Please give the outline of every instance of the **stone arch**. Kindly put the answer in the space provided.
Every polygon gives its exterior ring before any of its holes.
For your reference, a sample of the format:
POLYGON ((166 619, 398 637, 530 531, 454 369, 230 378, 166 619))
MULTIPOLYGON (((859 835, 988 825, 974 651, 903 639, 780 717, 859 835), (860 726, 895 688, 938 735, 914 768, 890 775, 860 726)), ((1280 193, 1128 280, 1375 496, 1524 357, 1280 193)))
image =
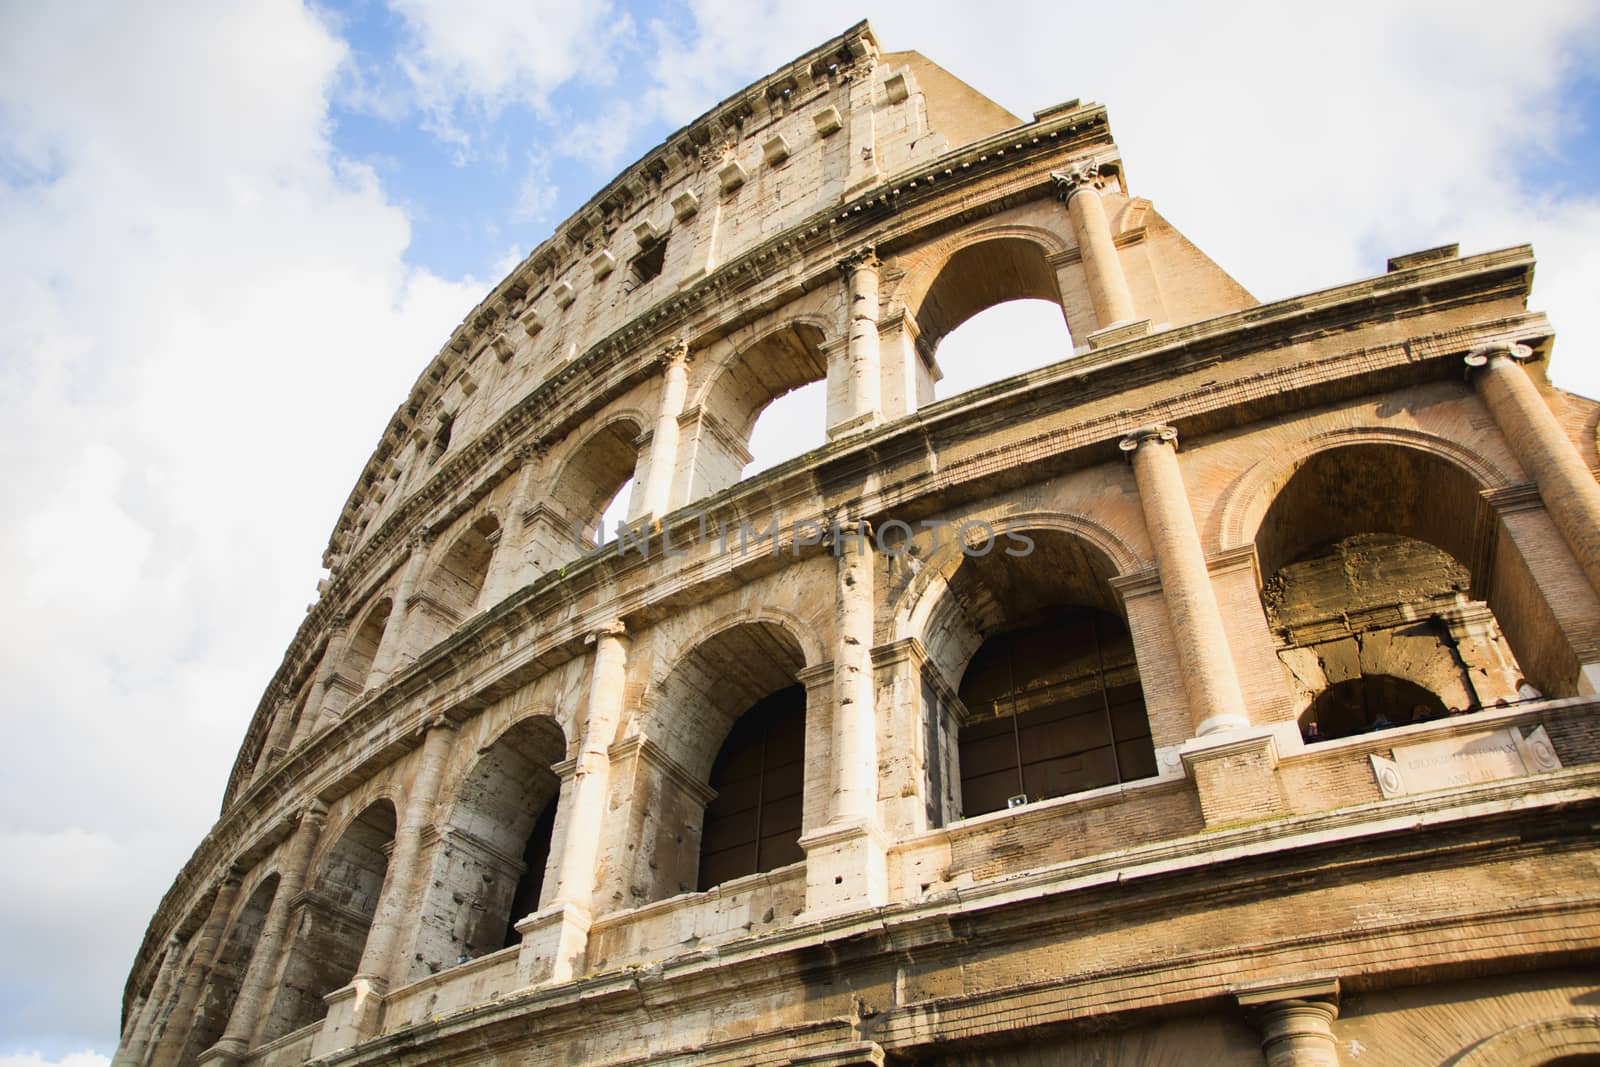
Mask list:
POLYGON ((887 311, 891 316, 902 311, 914 322, 918 348, 930 359, 945 336, 981 311, 1012 300, 1039 299, 1063 307, 1063 295, 1052 259, 1077 246, 1046 227, 1005 223, 968 232, 945 246, 945 254, 909 270, 891 298, 887 311))
POLYGON ((210 970, 193 1023, 186 1038, 179 1062, 192 1063, 222 1037, 279 884, 277 871, 265 871, 247 893, 241 890, 238 898, 242 901, 231 918, 226 931, 219 940, 214 963, 210 970))
POLYGON ((1367 444, 1391 444, 1432 454, 1466 472, 1484 492, 1507 487, 1511 482, 1504 472, 1478 453, 1455 442, 1424 431, 1390 427, 1355 427, 1335 429, 1315 434, 1297 443, 1279 447, 1247 470, 1228 487, 1218 508, 1217 549, 1225 551, 1251 543, 1266 511, 1281 488, 1306 461, 1319 452, 1346 445, 1367 444))
POLYGON ((1449 1062, 1453 1067, 1545 1067, 1589 1062, 1600 1055, 1600 1014, 1574 1014, 1525 1023, 1478 1041, 1449 1062))
POLYGON ((391 595, 386 593, 376 599, 361 617, 361 622, 351 629, 340 656, 334 679, 329 685, 326 700, 327 711, 337 714, 355 697, 365 690, 386 630, 390 624, 394 606, 391 595))
POLYGON ((1138 559, 1114 533, 1084 517, 1046 513, 1015 517, 992 524, 999 536, 986 555, 968 555, 954 538, 931 557, 900 598, 893 617, 894 637, 919 640, 927 654, 919 686, 923 719, 928 822, 936 824, 1005 807, 1008 797, 1047 798, 1156 775, 1154 743, 1130 625, 1113 580, 1138 572, 1138 559))
POLYGON ((291 941, 278 990, 262 1026, 261 1041, 269 1041, 317 1022, 327 1013, 323 997, 348 984, 357 972, 388 871, 388 857, 397 825, 396 804, 388 797, 379 797, 351 816, 335 834, 323 834, 323 840, 332 842, 313 865, 314 873, 291 919, 291 941))
POLYGON ((554 885, 546 876, 548 863, 557 853, 552 842, 561 781, 553 769, 566 758, 568 740, 552 715, 536 714, 518 718, 480 749, 454 785, 449 811, 439 823, 440 833, 423 906, 417 947, 410 977, 416 979, 516 943, 515 923, 538 909, 554 885))
MULTIPOLYGON (((632 766, 621 769, 635 806, 630 822, 630 842, 637 845, 628 859, 630 906, 701 888, 702 837, 708 820, 717 821, 716 793, 710 782, 724 747, 746 716, 776 694, 791 703, 799 697, 800 736, 789 740, 789 751, 798 746, 802 755, 786 763, 781 825, 763 826, 785 840, 781 849, 770 851, 768 869, 797 860, 804 800, 821 782, 803 758, 806 716, 804 690, 797 690, 802 672, 810 664, 807 646, 817 647, 792 620, 779 621, 778 613, 757 609, 723 621, 709 634, 699 635, 657 661, 662 665, 628 736, 620 743, 634 754, 632 766)), ((725 868, 718 881, 757 871, 725 868)))
POLYGON ((569 549, 573 527, 592 535, 608 504, 635 473, 639 462, 639 440, 648 422, 641 412, 628 410, 611 412, 571 447, 558 464, 548 482, 547 501, 569 549))
MULTIPOLYGON (((1309 739, 1330 736, 1314 721, 1320 693, 1339 685, 1351 701, 1367 702, 1362 687, 1370 688, 1377 708, 1390 677, 1422 687, 1448 709, 1459 711, 1518 699, 1524 676, 1516 652, 1549 640, 1551 621, 1529 603, 1542 599, 1530 584, 1496 576, 1493 549, 1500 525, 1484 496, 1498 474, 1489 464, 1427 434, 1359 431, 1320 435, 1289 455, 1258 464, 1223 508, 1225 537, 1236 530, 1255 545, 1267 621, 1296 692, 1296 705, 1309 739)), ((1374 712, 1369 726, 1393 721, 1374 712)))
MULTIPOLYGON (((999 536, 1009 532, 1026 533, 1036 530, 1055 531, 1076 537, 1103 553, 1117 577, 1135 574, 1143 568, 1137 553, 1113 530, 1086 516, 1054 511, 1038 511, 1003 516, 998 508, 969 515, 964 521, 986 522, 999 536)), ((966 557, 963 546, 947 534, 899 596, 892 610, 890 627, 893 641, 916 637, 926 648, 930 615, 948 589, 948 582, 966 557)), ((995 552, 1004 552, 1004 544, 998 541, 995 552)))
POLYGON ((426 648, 476 612, 502 532, 499 515, 487 510, 451 541, 447 549, 429 569, 418 585, 407 626, 418 626, 421 639, 415 647, 426 648))
POLYGON ((751 458, 749 445, 757 420, 773 401, 797 389, 827 378, 827 358, 822 351, 830 330, 815 316, 801 316, 767 329, 745 344, 727 349, 705 372, 686 410, 695 420, 684 441, 689 453, 679 459, 687 478, 687 499, 698 499, 738 482, 751 458))

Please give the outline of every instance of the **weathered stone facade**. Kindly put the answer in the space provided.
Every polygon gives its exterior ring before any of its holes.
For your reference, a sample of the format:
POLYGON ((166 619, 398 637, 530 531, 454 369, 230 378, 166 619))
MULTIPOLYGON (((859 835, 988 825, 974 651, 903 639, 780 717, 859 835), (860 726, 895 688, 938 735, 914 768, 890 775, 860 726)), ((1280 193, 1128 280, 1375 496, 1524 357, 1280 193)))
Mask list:
POLYGON ((1072 101, 1020 122, 916 53, 883 53, 863 23, 710 111, 604 188, 471 312, 398 410, 341 515, 325 559, 332 572, 251 722, 218 819, 154 916, 127 985, 120 1064, 657 1063, 1537 1064, 1600 1050, 1600 878, 1593 846, 1600 794, 1600 487, 1595 476, 1598 405, 1548 385, 1549 323, 1526 308, 1534 261, 1527 247, 1462 258, 1451 247, 1394 259, 1385 276, 1262 306, 1129 190, 1103 107, 1072 101), (979 310, 1022 296, 1059 302, 1078 351, 1049 367, 934 403, 939 340, 979 310), (751 426, 773 397, 819 379, 828 389, 827 447, 742 481, 751 426), (575 539, 632 477, 629 530, 597 551, 575 539))

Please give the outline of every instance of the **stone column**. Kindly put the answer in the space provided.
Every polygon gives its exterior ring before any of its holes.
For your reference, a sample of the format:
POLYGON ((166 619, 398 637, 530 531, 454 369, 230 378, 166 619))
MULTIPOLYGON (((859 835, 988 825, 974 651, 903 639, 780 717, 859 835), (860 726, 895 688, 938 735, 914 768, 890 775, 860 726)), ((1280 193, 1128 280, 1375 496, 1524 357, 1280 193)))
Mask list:
POLYGON ((1225 630, 1176 455, 1176 431, 1165 425, 1137 430, 1121 441, 1121 450, 1131 454, 1134 475, 1152 546, 1183 674, 1196 736, 1250 725, 1225 630))
POLYGON ((175 934, 170 939, 149 996, 139 1005, 122 1048, 114 1057, 112 1063, 118 1067, 143 1064, 153 1028, 170 993, 175 974, 180 968, 184 941, 175 934))
POLYGON ((308 695, 305 709, 302 713, 302 719, 294 735, 288 739, 289 748, 293 748, 298 738, 311 735, 322 725, 328 688, 331 684, 349 637, 348 631, 349 621, 345 614, 339 613, 330 618, 327 640, 313 676, 313 683, 308 695))
POLYGON ((868 246, 840 260, 839 266, 846 280, 847 349, 843 367, 829 367, 845 376, 844 389, 837 391, 843 400, 843 410, 830 413, 829 437, 833 438, 873 426, 882 420, 879 321, 879 271, 881 264, 872 246, 868 246))
POLYGON ((499 543, 493 556, 480 600, 486 607, 497 604, 516 590, 523 563, 523 544, 527 512, 533 488, 533 478, 538 465, 539 453, 533 446, 525 444, 515 448, 514 457, 517 467, 517 480, 508 505, 499 543))
POLYGON ((680 337, 670 343, 662 355, 664 367, 659 408, 650 446, 650 456, 639 516, 649 516, 658 521, 671 509, 670 496, 678 458, 679 432, 679 418, 683 413, 687 396, 687 374, 690 357, 688 346, 680 337))
POLYGON ((241 872, 231 868, 224 876, 213 899, 211 908, 197 935, 173 1010, 169 1013, 167 1023, 156 1036, 154 1049, 150 1062, 152 1067, 177 1067, 190 1032, 202 993, 210 978, 224 931, 241 881, 241 872))
POLYGON ((338 1042, 317 1041, 317 1054, 354 1044, 376 1034, 381 1023, 381 1008, 391 980, 405 975, 401 965, 401 938, 407 918, 413 913, 418 886, 425 873, 419 863, 424 835, 432 825, 440 787, 456 732, 456 724, 441 716, 428 723, 412 784, 395 834, 386 873, 358 969, 349 986, 329 996, 330 1009, 323 1031, 340 1031, 338 1042), (340 1003, 335 1011, 335 997, 340 1003))
POLYGON ((236 1064, 247 1056, 272 991, 269 987, 278 971, 288 927, 291 904, 303 889, 313 851, 327 818, 328 806, 319 800, 313 800, 301 816, 297 827, 286 847, 283 860, 278 869, 279 881, 234 1003, 224 1035, 202 1059, 222 1064, 236 1064))
POLYGON ((1085 160, 1051 176, 1056 181, 1058 195, 1065 203, 1077 238, 1090 296, 1096 315, 1098 330, 1136 319, 1134 304, 1101 198, 1099 189, 1103 182, 1098 163, 1085 160))
POLYGON ((580 966, 591 920, 597 864, 610 783, 610 748, 622 715, 628 647, 625 628, 618 620, 600 627, 586 639, 594 645, 589 694, 580 747, 572 766, 573 783, 568 804, 564 794, 557 818, 565 823, 556 835, 562 842, 550 904, 515 924, 522 939, 519 957, 519 978, 526 986, 568 980, 580 966))
POLYGON ((1600 592, 1600 485, 1522 365, 1534 357, 1529 346, 1500 342, 1476 347, 1466 358, 1471 377, 1520 464, 1533 479, 1546 508, 1595 589, 1600 592))
POLYGON ((871 653, 874 627, 874 563, 871 527, 863 521, 842 521, 833 527, 832 546, 836 560, 836 635, 833 670, 834 696, 828 823, 800 840, 807 854, 807 911, 813 914, 844 911, 883 903, 887 897, 885 850, 877 817, 878 765, 874 678, 871 653))
POLYGON ((1239 992, 1236 997, 1261 1035, 1261 1046, 1267 1067, 1339 1067, 1340 1059, 1331 1024, 1337 1018, 1339 985, 1335 978, 1298 983, 1286 983, 1239 992))
POLYGON ((251 776, 252 782, 260 779, 288 746, 286 735, 293 719, 294 702, 292 698, 278 702, 251 776))
POLYGON ((363 685, 360 679, 354 680, 364 691, 379 688, 388 677, 400 667, 404 650, 409 606, 432 542, 432 535, 426 532, 418 532, 411 541, 409 550, 394 596, 390 615, 379 642, 368 677, 363 685))

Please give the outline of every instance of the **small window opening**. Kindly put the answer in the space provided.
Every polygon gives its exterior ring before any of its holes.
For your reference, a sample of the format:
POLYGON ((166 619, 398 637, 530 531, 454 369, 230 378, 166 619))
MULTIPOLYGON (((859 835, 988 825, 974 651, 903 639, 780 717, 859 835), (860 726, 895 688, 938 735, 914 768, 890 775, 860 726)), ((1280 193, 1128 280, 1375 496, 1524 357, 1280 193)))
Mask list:
POLYGON ((445 454, 450 444, 454 415, 446 414, 440 417, 438 427, 430 445, 428 463, 432 464, 445 454))
POLYGON ((663 269, 667 243, 665 237, 656 240, 647 248, 634 257, 630 264, 630 270, 633 280, 641 285, 660 275, 663 269))

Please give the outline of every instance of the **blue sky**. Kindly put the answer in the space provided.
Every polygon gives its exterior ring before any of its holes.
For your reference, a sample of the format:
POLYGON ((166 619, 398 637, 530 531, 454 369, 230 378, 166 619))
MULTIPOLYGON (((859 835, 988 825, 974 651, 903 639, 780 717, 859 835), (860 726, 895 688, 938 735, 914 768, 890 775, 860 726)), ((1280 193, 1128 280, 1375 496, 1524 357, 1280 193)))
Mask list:
MULTIPOLYGON (((693 0, 658 5, 499 0, 367 0, 309 8, 294 0, 49 5, 0 0, 0 318, 10 327, 0 339, 0 570, 12 607, 0 624, 0 730, 24 741, 0 748, 0 957, 14 964, 0 984, 0 1067, 67 1062, 86 1067, 114 1050, 121 985, 154 905, 214 818, 227 771, 257 700, 315 592, 322 549, 345 497, 389 417, 456 323, 508 269, 628 162, 741 86, 868 16, 886 50, 918 49, 1021 116, 1074 96, 1106 102, 1133 188, 1258 296, 1269 300, 1382 272, 1385 257, 1457 240, 1467 253, 1531 241, 1540 257, 1533 307, 1549 311, 1559 331, 1553 373, 1558 385, 1600 396, 1600 11, 1588 0, 1352 3, 1290 9, 1280 3, 1016 4, 1009 19, 955 0, 860 4, 693 0)), ((1067 354, 1071 341, 1047 305, 994 308, 944 341, 942 396, 1067 354)), ((756 430, 760 463, 797 451, 821 432, 817 410, 773 409, 756 430)))

